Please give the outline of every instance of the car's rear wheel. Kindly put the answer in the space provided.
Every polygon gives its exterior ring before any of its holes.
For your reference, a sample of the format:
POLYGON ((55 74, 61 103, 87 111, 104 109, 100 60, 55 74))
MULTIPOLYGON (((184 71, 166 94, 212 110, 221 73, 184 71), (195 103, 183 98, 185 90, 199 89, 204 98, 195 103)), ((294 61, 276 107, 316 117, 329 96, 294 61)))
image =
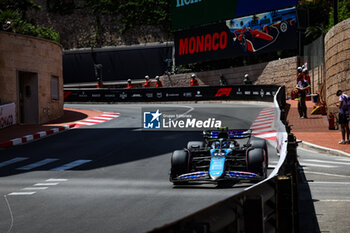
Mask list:
POLYGON ((267 177, 267 170, 265 157, 265 153, 263 149, 259 148, 254 148, 256 149, 252 149, 248 150, 247 155, 247 165, 248 171, 259 175, 265 178, 267 177))
POLYGON ((253 148, 260 148, 264 150, 265 154, 266 166, 268 166, 268 148, 267 143, 265 139, 253 138, 255 139, 251 139, 250 143, 253 148))
MULTIPOLYGON (((177 150, 175 151, 174 151, 171 157, 171 168, 170 179, 172 182, 172 179, 182 174, 188 173, 190 169, 190 158, 189 151, 185 150, 177 150)), ((180 184, 184 184, 187 182, 179 181, 173 181, 174 185, 180 184)))

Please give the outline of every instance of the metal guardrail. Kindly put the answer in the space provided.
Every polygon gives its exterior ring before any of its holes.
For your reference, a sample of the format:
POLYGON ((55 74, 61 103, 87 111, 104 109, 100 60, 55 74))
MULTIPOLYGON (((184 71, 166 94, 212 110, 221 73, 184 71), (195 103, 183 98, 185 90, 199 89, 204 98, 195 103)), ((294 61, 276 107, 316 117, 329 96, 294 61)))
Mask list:
POLYGON ((281 87, 275 96, 274 101, 275 105, 278 109, 276 119, 280 119, 276 124, 276 128, 278 132, 277 149, 280 156, 280 159, 276 167, 267 179, 225 200, 219 202, 213 205, 184 218, 151 231, 153 233, 158 233, 162 232, 171 233, 186 232, 197 233, 215 233, 219 232, 232 233, 263 233, 267 232, 288 233, 294 233, 298 232, 297 177, 297 155, 296 151, 297 145, 296 138, 290 132, 290 127, 285 126, 285 113, 284 115, 285 102, 284 87, 281 87))

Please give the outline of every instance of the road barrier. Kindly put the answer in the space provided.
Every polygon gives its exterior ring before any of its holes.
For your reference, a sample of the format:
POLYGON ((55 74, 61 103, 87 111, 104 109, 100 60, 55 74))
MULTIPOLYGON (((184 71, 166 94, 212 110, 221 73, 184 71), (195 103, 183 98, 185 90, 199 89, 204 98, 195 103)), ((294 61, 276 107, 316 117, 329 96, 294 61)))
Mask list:
POLYGON ((243 232, 248 233, 267 232, 290 233, 294 233, 298 232, 297 176, 297 154, 296 150, 297 146, 296 138, 290 132, 290 127, 285 125, 285 100, 284 89, 282 86, 278 91, 274 98, 274 103, 279 111, 276 111, 276 119, 277 141, 277 150, 280 157, 279 161, 276 167, 267 179, 246 189, 238 194, 204 209, 184 218, 151 231, 153 233, 158 233, 162 232, 173 233, 177 232, 206 233, 214 232, 237 233, 243 232))
POLYGON ((139 102, 188 101, 213 100, 243 100, 266 101, 273 102, 273 98, 280 86, 274 85, 233 85, 231 86, 208 86, 186 87, 149 88, 126 89, 114 88, 65 88, 65 102, 139 102))

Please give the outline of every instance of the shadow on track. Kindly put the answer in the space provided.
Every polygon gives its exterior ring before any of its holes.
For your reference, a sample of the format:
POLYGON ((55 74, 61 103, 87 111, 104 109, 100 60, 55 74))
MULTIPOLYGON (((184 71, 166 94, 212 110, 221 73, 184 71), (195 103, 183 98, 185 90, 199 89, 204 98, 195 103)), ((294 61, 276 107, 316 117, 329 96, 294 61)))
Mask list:
MULTIPOLYGON (((125 129, 121 128, 100 128, 96 129, 90 128, 80 128, 61 133, 53 137, 48 137, 38 141, 6 149, 0 151, 1 155, 0 160, 0 176, 9 176, 32 171, 47 171, 71 162, 79 160, 90 160, 92 161, 68 170, 85 170, 96 169, 149 158, 166 154, 178 149, 184 148, 189 140, 202 140, 202 131, 141 131, 137 129, 129 128, 125 129), (57 159, 57 160, 41 166, 28 170, 18 170, 18 168, 39 162, 46 159, 57 159), (5 166, 1 166, 2 163, 18 157, 27 159, 5 166)), ((170 153, 169 155, 169 169, 170 167, 170 153)))
POLYGON ((312 196, 310 188, 302 167, 300 167, 299 174, 299 179, 300 177, 298 190, 299 192, 299 232, 302 233, 320 233, 320 230, 318 222, 314 205, 314 202, 318 200, 316 200, 312 199, 312 196))

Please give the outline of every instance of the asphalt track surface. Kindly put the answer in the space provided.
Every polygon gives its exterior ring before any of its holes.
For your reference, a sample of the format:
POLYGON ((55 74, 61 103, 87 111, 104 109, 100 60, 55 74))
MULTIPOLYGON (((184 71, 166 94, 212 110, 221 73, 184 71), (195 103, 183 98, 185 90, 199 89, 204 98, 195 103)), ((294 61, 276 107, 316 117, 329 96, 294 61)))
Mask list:
MULTIPOLYGON (((191 140, 201 140, 201 131, 140 131, 142 105, 133 104, 131 105, 67 105, 66 107, 74 108, 93 109, 121 113, 120 117, 104 123, 70 130, 35 142, 0 150, 0 232, 10 233, 35 232, 48 232, 52 233, 73 232, 146 232, 183 217, 242 191, 252 184, 239 184, 231 188, 218 188, 214 185, 197 185, 174 188, 168 179, 171 151, 185 147, 186 143, 191 140)), ((225 119, 225 125, 234 128, 249 128, 261 110, 273 106, 268 103, 209 103, 207 104, 183 104, 147 105, 147 107, 164 108, 185 113, 198 113, 205 118, 225 119)), ((278 163, 274 148, 270 146, 269 151, 270 163, 278 163)))

